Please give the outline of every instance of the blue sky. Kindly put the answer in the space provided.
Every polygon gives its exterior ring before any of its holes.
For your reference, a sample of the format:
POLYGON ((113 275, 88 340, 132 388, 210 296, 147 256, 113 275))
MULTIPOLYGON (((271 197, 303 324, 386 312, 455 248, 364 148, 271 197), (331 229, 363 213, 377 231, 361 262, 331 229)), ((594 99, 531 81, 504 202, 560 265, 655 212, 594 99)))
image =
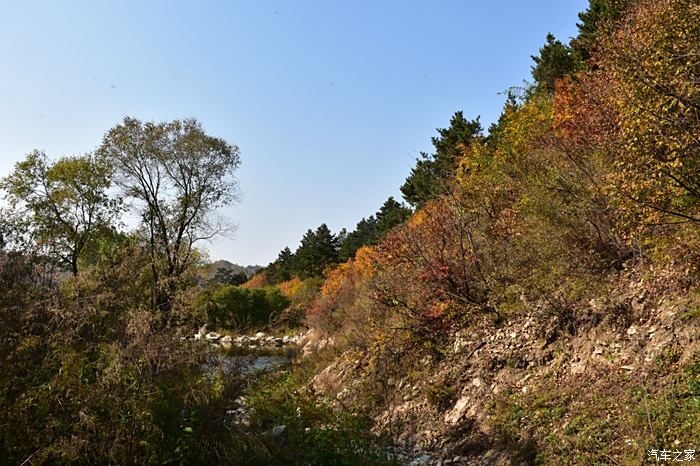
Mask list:
POLYGON ((207 131, 241 147, 242 164, 237 176, 243 194, 240 202, 221 212, 239 226, 235 235, 206 246, 213 259, 223 258, 243 264, 268 264, 285 245, 294 249, 305 231, 325 222, 334 232, 344 227, 352 229, 359 219, 374 213, 388 196, 400 197, 399 189, 421 151, 430 151, 435 128, 447 126, 454 111, 463 110, 469 119, 480 115, 485 127, 497 118, 504 100, 503 91, 530 78, 531 59, 550 31, 564 41, 576 34, 577 13, 588 6, 585 0, 397 1, 155 1, 0 1, 0 177, 33 149, 43 149, 52 157, 87 152, 98 147, 103 133, 127 115, 157 121, 193 116, 199 119, 207 131))

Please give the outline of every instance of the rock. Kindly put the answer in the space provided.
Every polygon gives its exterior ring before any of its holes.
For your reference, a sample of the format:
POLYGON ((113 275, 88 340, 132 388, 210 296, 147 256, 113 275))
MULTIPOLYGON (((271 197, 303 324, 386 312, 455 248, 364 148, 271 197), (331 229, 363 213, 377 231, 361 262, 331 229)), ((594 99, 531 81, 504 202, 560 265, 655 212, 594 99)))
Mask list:
POLYGON ((224 336, 219 340, 223 343, 231 343, 232 341, 232 337, 229 335, 225 335, 227 336, 224 336))
POLYGON ((253 339, 258 340, 259 340, 265 337, 267 335, 263 332, 257 332, 253 338, 253 339))
POLYGON ((415 466, 426 465, 431 463, 433 459, 431 456, 427 455, 422 455, 409 463, 409 466, 415 466))
POLYGON ((282 448, 286 448, 288 439, 288 430, 286 425, 275 426, 272 430, 272 439, 282 448))
POLYGON ((199 329, 197 333, 194 334, 194 339, 197 340, 201 340, 204 336, 206 333, 206 329, 207 325, 205 324, 199 329))
POLYGON ((626 333, 628 334, 626 335, 635 335, 637 332, 637 328, 633 325, 631 326, 630 326, 626 333))
POLYGON ((469 405, 469 398, 465 396, 460 398, 456 403, 452 410, 448 411, 445 415, 444 422, 448 424, 456 424, 462 417, 466 411, 469 405))
POLYGON ((220 339, 221 337, 222 336, 215 332, 210 332, 205 335, 205 339, 209 341, 216 341, 220 339))
POLYGON ((466 347, 471 343, 466 337, 457 336, 453 344, 453 352, 458 353, 461 349, 466 347))

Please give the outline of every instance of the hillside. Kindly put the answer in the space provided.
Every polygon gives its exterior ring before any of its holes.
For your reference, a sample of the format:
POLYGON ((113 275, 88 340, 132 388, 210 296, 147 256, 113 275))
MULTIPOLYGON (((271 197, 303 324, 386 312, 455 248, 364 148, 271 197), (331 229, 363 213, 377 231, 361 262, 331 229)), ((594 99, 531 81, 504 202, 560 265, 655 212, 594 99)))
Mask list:
POLYGON ((210 264, 198 246, 228 229, 216 212, 238 199, 239 147, 207 133, 195 118, 148 123, 129 116, 107 131, 95 152, 53 160, 40 150, 31 153, 0 181, 6 203, 0 216, 0 434, 0 464, 184 464, 417 465, 642 464, 697 460, 700 450, 700 9, 697 0, 593 0, 579 16, 578 35, 565 43, 549 33, 532 63, 532 82, 508 90, 498 121, 484 129, 479 119, 457 110, 431 140, 432 152, 421 153, 400 189, 405 203, 391 197, 352 228, 333 232, 325 222, 307 230, 294 250, 286 246, 268 266, 241 266, 222 260, 210 264), (138 225, 125 230, 124 217, 138 219, 138 225))
POLYGON ((231 272, 232 274, 245 273, 246 276, 251 277, 262 268, 262 266, 256 265, 251 265, 243 266, 230 262, 226 260, 218 260, 210 264, 208 271, 209 275, 212 276, 220 269, 223 269, 231 272))

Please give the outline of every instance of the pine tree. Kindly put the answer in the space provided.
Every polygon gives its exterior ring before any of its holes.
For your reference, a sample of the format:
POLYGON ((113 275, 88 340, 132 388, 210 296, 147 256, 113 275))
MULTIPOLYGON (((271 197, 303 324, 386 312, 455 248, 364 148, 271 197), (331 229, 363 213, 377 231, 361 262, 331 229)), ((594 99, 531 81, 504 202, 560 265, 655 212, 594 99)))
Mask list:
POLYGON ((478 117, 474 120, 465 120, 463 112, 459 111, 452 117, 449 128, 437 129, 439 136, 432 138, 432 143, 435 148, 435 154, 422 153, 411 173, 401 188, 401 192, 405 200, 410 204, 416 207, 421 207, 429 200, 447 192, 449 187, 449 180, 453 178, 457 170, 458 163, 464 148, 469 146, 473 140, 482 134, 482 128, 478 117))
POLYGON ((326 224, 322 224, 313 232, 310 228, 302 239, 299 247, 294 254, 293 269, 294 273, 301 278, 307 278, 321 275, 326 267, 331 264, 337 262, 338 258, 338 251, 337 240, 326 224))
POLYGON ((544 89, 548 92, 553 92, 556 81, 568 75, 574 71, 576 67, 576 63, 571 48, 555 38, 550 32, 546 37, 546 42, 544 46, 539 49, 539 56, 531 56, 535 64, 532 68, 532 75, 540 89, 544 89))

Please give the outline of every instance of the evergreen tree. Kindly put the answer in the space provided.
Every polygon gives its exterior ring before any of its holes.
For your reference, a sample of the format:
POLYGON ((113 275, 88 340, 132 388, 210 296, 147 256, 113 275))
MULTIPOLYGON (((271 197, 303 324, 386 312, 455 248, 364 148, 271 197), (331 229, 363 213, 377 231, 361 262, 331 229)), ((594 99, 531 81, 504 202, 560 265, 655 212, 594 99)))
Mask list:
POLYGON ((635 0, 591 0, 588 9, 578 15, 581 22, 577 24, 579 34, 577 38, 572 41, 572 47, 576 59, 582 62, 588 59, 598 37, 601 27, 605 24, 617 20, 624 12, 635 0))
POLYGON ((555 38, 550 32, 546 37, 546 43, 539 51, 539 56, 531 56, 535 64, 532 68, 532 75, 537 84, 538 88, 543 89, 550 93, 554 91, 554 86, 556 81, 573 72, 577 66, 571 48, 555 38))
POLYGON ((301 278, 307 278, 321 275, 326 267, 331 264, 337 262, 338 258, 338 249, 337 240, 326 224, 322 224, 314 231, 309 229, 302 239, 299 247, 294 254, 293 268, 293 272, 301 278))
POLYGON ((377 240, 381 239, 384 236, 393 228, 403 223, 410 217, 412 210, 403 204, 396 201, 393 197, 389 197, 382 206, 376 216, 376 232, 377 240))
POLYGON ((267 271, 269 276, 275 284, 291 279, 294 265, 294 255, 288 247, 286 247, 278 254, 278 258, 272 263, 268 267, 267 271))
POLYGON ((358 249, 364 245, 375 243, 377 238, 377 221, 374 216, 370 216, 368 219, 362 218, 361 220, 356 226, 355 230, 347 234, 346 238, 340 243, 339 251, 338 253, 340 261, 345 261, 353 257, 358 249))
POLYGON ((376 214, 367 218, 363 218, 356 226, 355 230, 347 234, 339 243, 340 247, 338 252, 339 260, 345 261, 353 257, 358 249, 363 246, 376 244, 394 227, 406 221, 412 212, 411 209, 396 201, 393 197, 389 197, 376 214))
POLYGON ((432 143, 435 148, 435 154, 422 153, 411 173, 401 188, 402 195, 407 202, 416 207, 421 207, 429 200, 447 192, 449 180, 454 177, 464 147, 468 147, 475 138, 481 136, 482 128, 478 117, 474 120, 466 120, 462 112, 458 110, 452 118, 449 128, 437 129, 439 136, 432 138, 432 143))

